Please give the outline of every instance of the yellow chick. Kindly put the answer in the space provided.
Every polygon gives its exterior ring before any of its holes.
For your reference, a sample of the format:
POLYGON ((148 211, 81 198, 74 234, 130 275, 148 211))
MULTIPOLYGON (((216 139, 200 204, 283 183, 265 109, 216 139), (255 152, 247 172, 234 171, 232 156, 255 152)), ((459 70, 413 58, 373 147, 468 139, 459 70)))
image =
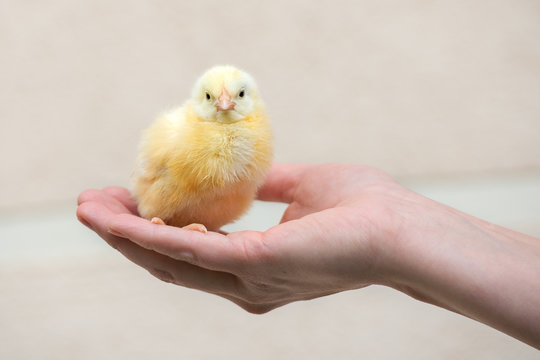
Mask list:
POLYGON ((258 188, 263 182, 272 162, 272 134, 264 107, 255 83, 250 75, 232 66, 217 66, 210 69, 197 80, 191 98, 183 106, 160 116, 144 133, 132 180, 132 192, 137 202, 139 214, 157 224, 168 224, 198 231, 217 230, 222 226, 237 219, 250 207, 258 188))

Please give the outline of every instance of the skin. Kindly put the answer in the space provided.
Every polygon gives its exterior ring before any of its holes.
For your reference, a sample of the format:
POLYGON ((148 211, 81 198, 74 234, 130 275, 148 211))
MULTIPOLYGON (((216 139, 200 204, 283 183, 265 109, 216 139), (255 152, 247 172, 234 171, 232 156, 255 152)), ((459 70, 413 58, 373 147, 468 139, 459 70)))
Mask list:
POLYGON ((403 187, 382 171, 365 166, 337 164, 313 165, 275 164, 258 194, 259 200, 284 202, 289 204, 280 223, 264 232, 244 231, 227 234, 216 232, 203 233, 164 225, 156 225, 137 216, 135 204, 126 189, 115 187, 85 191, 79 197, 78 218, 126 257, 163 281, 215 294, 228 299, 250 312, 260 314, 294 301, 305 300, 375 284, 389 286, 422 301, 437 305, 484 323, 540 349, 540 240, 478 219, 426 198, 403 187))

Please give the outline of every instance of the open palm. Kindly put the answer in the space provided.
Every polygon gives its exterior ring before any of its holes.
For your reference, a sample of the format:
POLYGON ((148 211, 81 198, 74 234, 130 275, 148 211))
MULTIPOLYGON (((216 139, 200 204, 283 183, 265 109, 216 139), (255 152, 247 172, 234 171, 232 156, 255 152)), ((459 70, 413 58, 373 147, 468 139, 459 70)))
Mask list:
POLYGON ((345 290, 362 287, 378 281, 375 270, 379 229, 387 228, 383 198, 400 194, 404 190, 387 175, 377 170, 363 166, 331 164, 323 165, 299 165, 275 164, 258 195, 259 200, 290 203, 280 223, 264 232, 244 231, 227 234, 212 232, 206 234, 164 225, 156 225, 138 216, 135 203, 126 189, 117 187, 85 191, 79 197, 78 218, 125 256, 160 279, 175 284, 198 289, 225 297, 251 312, 262 313, 293 301, 313 298, 345 290))

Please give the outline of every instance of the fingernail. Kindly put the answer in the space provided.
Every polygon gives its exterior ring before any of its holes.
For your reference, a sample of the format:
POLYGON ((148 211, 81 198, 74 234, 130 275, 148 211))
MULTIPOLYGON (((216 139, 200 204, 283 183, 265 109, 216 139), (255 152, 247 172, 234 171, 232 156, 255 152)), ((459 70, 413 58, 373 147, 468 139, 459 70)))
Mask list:
POLYGON ((126 235, 125 235, 118 231, 111 228, 107 228, 109 229, 107 231, 111 234, 115 236, 121 237, 123 238, 127 238, 126 235))

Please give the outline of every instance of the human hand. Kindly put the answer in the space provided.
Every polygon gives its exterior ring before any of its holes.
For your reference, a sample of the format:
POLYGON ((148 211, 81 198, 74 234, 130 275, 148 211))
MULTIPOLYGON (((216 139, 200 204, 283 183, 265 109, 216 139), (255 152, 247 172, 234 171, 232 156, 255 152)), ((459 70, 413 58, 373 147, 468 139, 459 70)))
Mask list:
POLYGON ((386 281, 382 249, 386 238, 395 236, 396 224, 400 222, 390 209, 411 194, 382 171, 363 166, 338 164, 316 165, 298 165, 278 164, 273 167, 258 195, 260 200, 290 203, 280 223, 264 232, 246 231, 224 234, 213 232, 205 234, 164 225, 156 225, 137 216, 136 206, 126 189, 116 187, 85 191, 79 197, 78 218, 130 260, 146 269, 161 280, 219 295, 228 299, 250 312, 263 313, 293 301, 309 299, 386 281))
POLYGON ((164 225, 156 225, 138 216, 135 204, 126 189, 116 187, 85 191, 79 197, 78 218, 125 256, 161 280, 219 295, 230 300, 252 313, 263 313, 293 301, 309 299, 373 284, 387 285, 419 299, 468 316, 540 348, 540 284, 537 280, 540 273, 540 240, 481 220, 407 190, 381 171, 365 166, 336 164, 318 165, 299 165, 277 164, 272 169, 258 195, 260 200, 290 203, 280 223, 264 232, 244 231, 225 234, 214 232, 203 233, 164 225))

